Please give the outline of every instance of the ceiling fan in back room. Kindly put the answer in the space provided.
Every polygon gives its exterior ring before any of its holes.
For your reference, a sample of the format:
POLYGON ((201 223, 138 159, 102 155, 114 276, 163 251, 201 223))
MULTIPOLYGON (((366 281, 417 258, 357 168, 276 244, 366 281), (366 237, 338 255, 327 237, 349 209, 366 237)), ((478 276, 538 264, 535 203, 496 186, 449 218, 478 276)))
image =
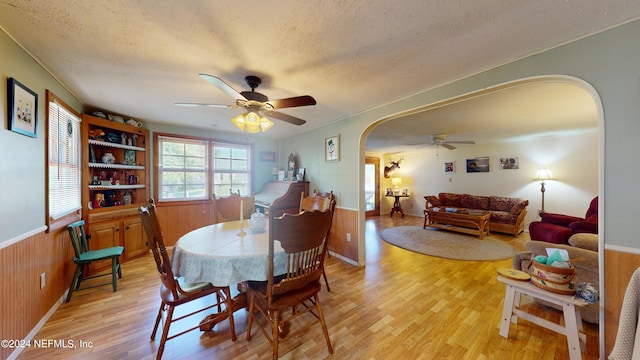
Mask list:
POLYGON ((418 146, 427 145, 436 145, 436 156, 438 156, 438 148, 441 146, 449 150, 453 150, 457 148, 457 147, 451 144, 462 144, 475 145, 475 141, 468 140, 458 141, 447 141, 447 134, 434 134, 430 136, 430 141, 408 144, 409 146, 413 146, 420 145, 418 146))
POLYGON ((231 120, 239 129, 250 133, 265 132, 274 125, 267 117, 271 117, 295 125, 302 125, 306 123, 305 120, 274 110, 279 109, 315 105, 316 101, 312 96, 306 95, 281 99, 271 100, 265 95, 254 91, 263 82, 259 77, 251 75, 246 76, 245 81, 252 91, 246 91, 238 92, 220 78, 206 74, 198 74, 201 78, 218 88, 235 99, 235 104, 226 105, 222 104, 186 103, 174 103, 178 106, 195 107, 218 107, 240 109, 244 109, 247 111, 231 120))

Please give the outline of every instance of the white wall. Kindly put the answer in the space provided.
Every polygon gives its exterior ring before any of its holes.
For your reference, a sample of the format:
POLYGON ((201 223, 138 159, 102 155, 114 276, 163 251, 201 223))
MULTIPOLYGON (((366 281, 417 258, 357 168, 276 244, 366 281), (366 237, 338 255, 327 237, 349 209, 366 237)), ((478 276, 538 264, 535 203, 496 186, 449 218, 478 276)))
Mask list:
MULTIPOLYGON (((537 217, 537 211, 541 206, 540 182, 533 181, 537 170, 542 167, 548 168, 556 180, 548 181, 545 186, 545 211, 578 216, 584 216, 591 199, 598 194, 598 131, 586 133, 526 141, 478 145, 460 145, 456 150, 448 150, 441 147, 427 146, 408 152, 392 155, 396 158, 400 156, 404 157, 396 174, 402 178, 402 189, 407 188, 412 197, 402 200, 404 213, 421 217, 425 204, 424 195, 436 195, 440 192, 467 193, 477 195, 489 195, 519 197, 529 200, 528 214, 525 220, 525 227, 537 217), (490 173, 466 173, 466 160, 474 157, 490 157, 490 173), (501 157, 519 157, 519 170, 502 170, 498 163, 501 157), (444 173, 444 162, 455 162, 455 173, 444 173)), ((389 213, 394 198, 386 198, 382 193, 381 213, 389 213)), ((391 185, 390 179, 385 179, 381 174, 381 192, 391 185)), ((389 165, 389 159, 387 155, 383 158, 385 165, 389 165)))

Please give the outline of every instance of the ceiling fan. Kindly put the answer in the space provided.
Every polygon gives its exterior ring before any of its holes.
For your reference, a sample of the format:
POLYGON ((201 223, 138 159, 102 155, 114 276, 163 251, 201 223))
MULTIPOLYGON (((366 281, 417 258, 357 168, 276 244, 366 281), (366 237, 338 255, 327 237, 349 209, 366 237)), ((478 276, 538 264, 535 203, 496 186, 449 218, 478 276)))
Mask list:
POLYGON ((269 100, 267 96, 254 91, 263 82, 259 77, 252 75, 245 76, 245 81, 252 91, 246 91, 238 92, 218 77, 206 74, 198 74, 201 78, 213 85, 232 97, 236 100, 235 104, 228 105, 218 104, 190 103, 174 103, 178 106, 196 107, 200 106, 209 107, 215 107, 236 108, 245 109, 249 112, 263 112, 264 115, 286 122, 296 125, 303 125, 307 121, 290 115, 275 111, 277 109, 314 105, 316 104, 316 100, 312 97, 308 95, 279 99, 273 100, 269 100))
POLYGON ((441 146, 450 150, 452 150, 456 149, 456 147, 450 144, 468 144, 473 145, 476 143, 473 141, 447 141, 446 138, 447 138, 446 134, 436 134, 430 136, 431 142, 428 144, 432 145, 441 146))

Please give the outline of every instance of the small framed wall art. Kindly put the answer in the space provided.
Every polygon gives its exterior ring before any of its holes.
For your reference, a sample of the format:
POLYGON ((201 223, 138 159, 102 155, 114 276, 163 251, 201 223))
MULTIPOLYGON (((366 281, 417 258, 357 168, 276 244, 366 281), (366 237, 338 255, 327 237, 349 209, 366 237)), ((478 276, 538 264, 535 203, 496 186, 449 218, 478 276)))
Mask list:
POLYGON ((447 173, 454 173, 455 171, 455 162, 445 162, 444 165, 444 172, 447 173))
POLYGON ((340 137, 339 135, 340 134, 328 137, 325 138, 325 161, 340 161, 340 137))
POLYGON ((275 152, 267 151, 260 151, 259 157, 260 161, 267 162, 275 162, 275 152))
POLYGON ((9 130, 31 137, 36 138, 37 122, 37 101, 38 95, 21 83, 13 78, 8 78, 7 85, 8 122, 9 130))
POLYGON ((499 158, 499 164, 501 169, 519 169, 519 158, 517 157, 507 157, 503 158, 499 158))

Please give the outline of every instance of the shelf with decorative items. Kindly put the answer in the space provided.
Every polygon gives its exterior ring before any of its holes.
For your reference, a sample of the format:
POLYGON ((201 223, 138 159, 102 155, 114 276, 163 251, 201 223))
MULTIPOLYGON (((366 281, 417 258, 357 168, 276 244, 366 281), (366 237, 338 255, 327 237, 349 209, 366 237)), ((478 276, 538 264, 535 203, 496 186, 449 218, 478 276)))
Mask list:
POLYGON ((138 126, 100 118, 87 114, 82 114, 82 182, 83 217, 87 225, 87 231, 95 248, 89 245, 92 249, 118 245, 125 246, 124 258, 139 254, 141 249, 146 248, 146 238, 139 219, 138 207, 148 202, 148 184, 149 178, 148 157, 148 131, 138 126))

